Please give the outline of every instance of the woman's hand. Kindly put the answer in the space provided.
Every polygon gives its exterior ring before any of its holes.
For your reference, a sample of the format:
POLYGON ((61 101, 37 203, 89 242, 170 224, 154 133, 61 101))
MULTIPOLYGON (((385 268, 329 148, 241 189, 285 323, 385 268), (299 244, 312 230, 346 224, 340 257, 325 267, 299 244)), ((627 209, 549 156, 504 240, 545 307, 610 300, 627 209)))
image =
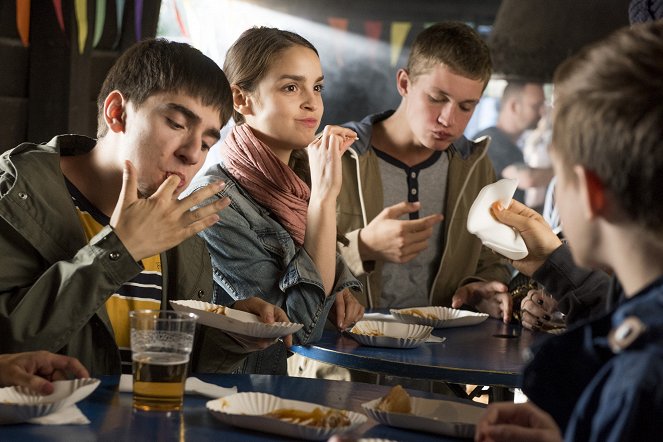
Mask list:
POLYGON ((309 145, 307 149, 309 160, 311 175, 311 200, 326 200, 330 197, 334 202, 340 191, 342 179, 341 157, 346 150, 357 138, 357 134, 352 130, 338 126, 331 126, 329 125, 324 128, 322 133, 312 142, 309 145))

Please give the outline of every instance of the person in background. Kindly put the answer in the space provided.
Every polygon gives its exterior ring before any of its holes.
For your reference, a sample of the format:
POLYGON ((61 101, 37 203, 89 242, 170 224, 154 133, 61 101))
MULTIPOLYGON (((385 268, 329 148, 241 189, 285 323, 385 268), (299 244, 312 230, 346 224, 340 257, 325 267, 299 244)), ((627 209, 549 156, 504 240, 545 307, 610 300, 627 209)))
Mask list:
MULTIPOLYGON (((178 196, 201 166, 209 148, 219 139, 219 132, 230 116, 232 99, 228 83, 221 69, 208 57, 186 44, 157 39, 139 42, 123 53, 109 71, 98 96, 98 127, 96 140, 80 135, 61 135, 44 144, 23 143, 0 157, 0 353, 44 350, 76 357, 94 375, 131 373, 128 311, 142 308, 169 309, 171 299, 212 300, 212 276, 210 259, 204 243, 195 234, 219 220, 218 212, 229 203, 225 198, 203 206, 200 202, 223 189, 222 182, 213 183, 193 196, 179 200, 178 196)), ((249 352, 267 347, 272 341, 237 338, 207 327, 199 327, 190 366, 193 371, 231 371, 249 352)), ((258 314, 265 322, 288 320, 283 311, 255 297, 233 307, 258 314)))
POLYGON ((77 359, 44 351, 34 351, 21 353, 0 355, 0 386, 15 386, 24 387, 43 395, 49 395, 55 390, 52 381, 68 379, 71 375, 77 378, 88 378, 89 374, 87 370, 77 359))
POLYGON ((525 173, 518 173, 518 166, 507 166, 503 172, 503 176, 509 178, 518 179, 520 188, 524 190, 524 204, 543 214, 544 204, 548 186, 552 177, 552 165, 549 157, 548 150, 552 134, 552 126, 551 122, 550 111, 546 111, 538 123, 536 128, 524 135, 523 148, 523 153, 524 161, 528 168, 525 173))
MULTIPOLYGON (((235 126, 223 142, 221 149, 222 163, 213 166, 192 187, 192 197, 198 193, 197 188, 215 182, 225 181, 225 187, 218 195, 218 201, 230 196, 231 203, 214 226, 200 233, 211 253, 214 271, 216 302, 227 302, 255 295, 283 308, 293 321, 305 326, 292 337, 297 344, 306 344, 319 339, 330 311, 339 330, 351 326, 363 316, 363 308, 347 288, 359 288, 359 284, 336 251, 337 232, 334 212, 341 183, 341 156, 357 135, 354 131, 336 126, 326 126, 319 137, 315 137, 324 109, 322 97, 324 77, 317 51, 310 42, 297 34, 273 28, 257 27, 245 31, 227 51, 224 70, 230 82, 233 96, 235 126)), ((252 373, 286 374, 286 347, 277 345, 248 358, 242 371, 252 373)))
POLYGON ((621 285, 619 303, 609 312, 546 341, 533 351, 534 356, 524 371, 523 390, 533 403, 522 405, 499 403, 490 405, 477 427, 475 441, 529 440, 537 441, 577 440, 596 441, 647 441, 660 440, 660 425, 655 417, 663 414, 663 340, 663 203, 657 183, 663 171, 663 157, 660 153, 663 133, 663 21, 658 21, 619 30, 603 40, 587 47, 560 65, 554 74, 555 102, 551 156, 557 180, 556 187, 557 204, 574 259, 579 266, 604 267, 614 272, 621 285))
POLYGON ((511 298, 507 292, 510 273, 502 259, 483 246, 479 239, 468 233, 465 224, 469 209, 482 187, 495 181, 494 171, 486 154, 488 139, 477 143, 468 140, 462 135, 491 76, 491 63, 488 47, 476 31, 463 23, 447 22, 432 25, 418 35, 412 47, 407 68, 398 70, 396 86, 402 98, 398 109, 368 116, 360 122, 345 123, 360 137, 343 156, 343 183, 337 204, 338 229, 349 238, 349 246, 340 246, 341 252, 355 275, 359 276, 364 285, 364 305, 372 308, 385 307, 397 308, 433 305, 460 307, 467 305, 508 322, 511 318, 511 298))
POLYGON ((519 188, 514 197, 517 201, 524 202, 524 188, 544 186, 549 182, 552 176, 551 168, 531 168, 526 165, 523 153, 518 144, 521 137, 526 131, 535 129, 543 114, 545 102, 545 95, 541 84, 513 81, 509 81, 505 87, 500 101, 498 117, 496 125, 483 129, 473 136, 474 140, 487 135, 491 138, 488 153, 498 179, 504 178, 519 179, 519 188))

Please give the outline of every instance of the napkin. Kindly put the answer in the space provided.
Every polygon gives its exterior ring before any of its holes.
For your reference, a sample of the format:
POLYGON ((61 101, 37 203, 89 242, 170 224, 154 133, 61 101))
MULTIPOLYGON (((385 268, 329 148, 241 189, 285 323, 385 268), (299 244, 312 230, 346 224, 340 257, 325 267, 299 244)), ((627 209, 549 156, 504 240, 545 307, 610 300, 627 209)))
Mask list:
POLYGON ((43 425, 61 425, 70 424, 85 425, 90 423, 89 419, 86 417, 76 405, 73 405, 57 411, 57 412, 36 418, 31 419, 27 421, 29 423, 43 425))
POLYGON ((467 225, 467 230, 478 237, 485 246, 506 257, 513 260, 519 260, 524 258, 529 254, 524 241, 519 233, 511 227, 501 223, 494 218, 490 211, 492 204, 499 201, 505 208, 509 206, 518 184, 517 180, 511 179, 503 179, 482 188, 472 205, 468 214, 467 225))
POLYGON ((426 340, 425 342, 428 343, 441 343, 446 341, 446 337, 441 337, 435 336, 431 334, 426 340))
MULTIPOLYGON (((232 387, 228 388, 209 383, 204 382, 195 377, 188 377, 185 382, 185 393, 190 394, 197 394, 213 398, 220 398, 237 393, 237 387, 232 387)), ((122 392, 133 392, 133 379, 131 374, 124 374, 120 376, 119 391, 122 392)))
POLYGON ((375 312, 370 312, 372 313, 365 313, 362 320, 372 320, 390 322, 398 322, 396 318, 393 316, 394 315, 375 312))

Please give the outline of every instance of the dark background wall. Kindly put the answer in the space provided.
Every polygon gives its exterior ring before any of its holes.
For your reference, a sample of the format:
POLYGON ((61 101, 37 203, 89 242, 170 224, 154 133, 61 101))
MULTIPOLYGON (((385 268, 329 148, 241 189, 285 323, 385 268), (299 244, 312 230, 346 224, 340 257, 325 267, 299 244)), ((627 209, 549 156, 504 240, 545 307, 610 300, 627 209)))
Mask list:
MULTIPOLYGON (((62 0, 64 32, 60 28, 52 1, 36 0, 31 1, 29 43, 26 48, 20 40, 16 22, 16 0, 0 0, 0 122, 0 152, 13 147, 23 141, 43 142, 60 133, 78 133, 94 136, 96 132, 96 99, 98 91, 108 70, 122 51, 136 41, 134 29, 135 5, 133 0, 126 1, 122 19, 122 33, 118 32, 115 0, 106 1, 106 18, 101 38, 96 47, 92 47, 92 31, 94 27, 96 0, 87 0, 87 20, 90 25, 88 35, 82 53, 78 47, 78 30, 73 0, 62 0)), ((161 0, 144 0, 142 12, 142 33, 146 36, 155 36, 161 0)))

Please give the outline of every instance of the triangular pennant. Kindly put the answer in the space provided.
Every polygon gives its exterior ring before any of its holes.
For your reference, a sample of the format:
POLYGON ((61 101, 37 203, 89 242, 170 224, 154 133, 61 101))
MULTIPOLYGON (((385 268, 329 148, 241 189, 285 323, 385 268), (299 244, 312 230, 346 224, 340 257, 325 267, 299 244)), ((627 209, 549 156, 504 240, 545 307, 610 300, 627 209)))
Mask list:
POLYGON ((368 53, 368 57, 374 64, 376 60, 376 54, 379 44, 380 39, 382 32, 383 22, 381 21, 369 20, 364 22, 364 31, 369 40, 368 53))
POLYGON ((399 57, 401 53, 408 34, 412 26, 411 22, 393 22, 391 25, 391 66, 394 67, 398 63, 399 57))
POLYGON ((186 28, 178 7, 177 4, 177 0, 173 0, 174 13, 175 13, 176 20, 180 29, 181 34, 188 39, 189 38, 189 34, 186 28))
POLYGON ((143 0, 135 0, 135 38, 138 43, 142 38, 142 28, 143 6, 143 0))
POLYGON ((102 36, 105 25, 106 13, 107 0, 96 0, 95 22, 93 42, 93 48, 97 46, 102 36))
MULTIPOLYGON (((345 38, 339 38, 334 38, 334 49, 337 66, 343 66, 344 62, 343 58, 345 38)), ((349 21, 347 18, 335 17, 329 17, 328 22, 331 27, 343 33, 347 31, 349 25, 349 21)))
POLYGON ((82 54, 85 50, 85 45, 87 40, 88 32, 87 5, 87 0, 75 0, 75 12, 77 24, 78 32, 78 44, 79 54, 82 54))
POLYGON ((58 23, 58 24, 60 28, 63 33, 65 32, 65 28, 63 15, 62 6, 62 0, 52 0, 53 5, 58 23))
POLYGON ((30 18, 30 0, 16 0, 16 24, 18 33, 21 41, 23 45, 27 47, 29 44, 30 18))
POLYGON ((123 27, 123 20, 125 4, 125 0, 116 0, 116 12, 117 30, 116 39, 113 45, 114 48, 117 48, 121 39, 123 27))

